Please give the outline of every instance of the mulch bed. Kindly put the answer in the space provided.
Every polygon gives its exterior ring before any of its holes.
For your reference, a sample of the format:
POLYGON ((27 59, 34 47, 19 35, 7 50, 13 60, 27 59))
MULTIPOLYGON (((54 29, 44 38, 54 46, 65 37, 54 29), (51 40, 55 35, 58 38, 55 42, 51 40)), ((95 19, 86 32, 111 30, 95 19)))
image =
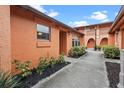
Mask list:
POLYGON ((21 82, 22 80, 20 88, 29 88, 33 86, 41 80, 47 77, 48 77, 56 72, 67 65, 71 63, 67 62, 67 64, 63 63, 55 64, 53 68, 50 67, 46 69, 43 73, 44 74, 39 75, 36 71, 36 69, 33 69, 32 71, 32 75, 31 75, 27 77, 22 79, 21 82))
POLYGON ((105 58, 111 59, 115 59, 119 60, 121 58, 119 57, 112 58, 106 57, 105 58))
POLYGON ((109 87, 112 88, 117 88, 117 86, 119 82, 119 78, 120 68, 120 64, 119 63, 105 62, 107 70, 109 83, 109 87))

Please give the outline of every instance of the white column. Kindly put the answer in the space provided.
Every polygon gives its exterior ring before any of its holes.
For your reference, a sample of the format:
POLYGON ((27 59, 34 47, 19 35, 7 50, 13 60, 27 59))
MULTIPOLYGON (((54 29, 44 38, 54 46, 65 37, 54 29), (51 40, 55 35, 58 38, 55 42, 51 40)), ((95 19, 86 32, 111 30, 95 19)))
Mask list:
POLYGON ((124 49, 121 50, 120 59, 120 70, 121 68, 120 75, 120 82, 119 87, 124 88, 124 49))

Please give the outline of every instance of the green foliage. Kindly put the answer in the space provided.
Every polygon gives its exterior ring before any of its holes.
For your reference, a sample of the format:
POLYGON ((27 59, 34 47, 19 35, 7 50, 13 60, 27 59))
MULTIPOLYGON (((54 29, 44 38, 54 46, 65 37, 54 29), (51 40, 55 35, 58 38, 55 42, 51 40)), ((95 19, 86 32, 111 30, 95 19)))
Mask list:
POLYGON ((102 51, 103 49, 104 55, 106 58, 111 58, 113 59, 114 58, 119 58, 120 56, 120 52, 119 48, 112 46, 103 46, 102 51))
POLYGON ((86 48, 82 46, 83 47, 79 46, 75 46, 71 48, 69 52, 69 56, 74 57, 78 57, 86 53, 85 48, 86 50, 86 48))
POLYGON ((39 63, 36 69, 36 70, 38 74, 42 74, 45 69, 51 64, 49 63, 48 63, 46 58, 41 57, 39 60, 39 63))
POLYGON ((31 62, 29 61, 27 61, 23 63, 22 62, 18 60, 14 60, 14 62, 16 66, 16 70, 17 70, 21 72, 21 76, 23 77, 27 77, 27 76, 32 74, 31 69, 30 71, 30 66, 31 62))
POLYGON ((15 76, 13 76, 9 73, 1 72, 0 70, 0 88, 12 88, 19 87, 21 83, 20 84, 20 79, 19 79, 15 76))
POLYGON ((103 47, 102 45, 102 49, 103 51, 108 47, 115 47, 113 46, 104 45, 103 47))
POLYGON ((66 63, 64 64, 68 63, 66 62, 63 55, 60 55, 58 59, 56 59, 52 57, 49 59, 41 57, 39 60, 39 63, 36 69, 37 73, 41 75, 45 69, 46 70, 48 67, 52 68, 57 64, 62 63, 66 63))
POLYGON ((82 55, 86 53, 86 47, 83 47, 82 45, 79 55, 82 55))
POLYGON ((100 51, 101 50, 101 46, 100 45, 98 46, 97 44, 96 48, 98 48, 96 49, 100 51))
POLYGON ((67 64, 67 63, 64 58, 64 56, 65 55, 61 54, 58 59, 58 61, 57 59, 58 63, 63 63, 67 64))
POLYGON ((54 58, 52 57, 50 58, 48 64, 49 62, 49 66, 53 68, 56 63, 57 65, 57 60, 54 58))
POLYGON ((86 50, 87 48, 87 46, 83 45, 82 48, 83 46, 86 50))

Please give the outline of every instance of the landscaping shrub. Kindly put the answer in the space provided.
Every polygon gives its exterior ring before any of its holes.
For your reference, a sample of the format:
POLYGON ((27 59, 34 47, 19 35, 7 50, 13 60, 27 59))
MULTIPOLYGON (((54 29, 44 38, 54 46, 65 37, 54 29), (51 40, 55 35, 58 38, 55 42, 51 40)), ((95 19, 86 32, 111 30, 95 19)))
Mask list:
POLYGON ((50 67, 54 67, 55 64, 57 64, 57 60, 55 58, 51 57, 48 62, 50 67))
POLYGON ((104 47, 103 45, 101 49, 104 51, 106 48, 111 47, 115 47, 113 46, 104 45, 104 47))
POLYGON ((79 46, 75 46, 71 48, 69 52, 69 56, 74 57, 79 57, 84 54, 85 54, 86 51, 85 50, 86 48, 82 46, 83 47, 79 46))
POLYGON ((56 65, 54 64, 58 64, 61 63, 59 64, 63 63, 66 64, 67 62, 65 60, 63 55, 60 55, 58 59, 56 59, 52 57, 49 59, 43 58, 42 56, 39 60, 39 63, 36 69, 36 70, 38 74, 42 74, 44 70, 45 70, 49 67, 52 68, 56 65))
POLYGON ((20 79, 15 76, 13 76, 9 73, 1 72, 0 70, 0 88, 12 88, 19 87, 21 83, 20 84, 20 79))
POLYGON ((38 74, 42 74, 45 69, 51 64, 49 63, 48 63, 46 58, 41 57, 39 60, 39 63, 36 69, 36 70, 38 74))
POLYGON ((101 50, 101 46, 100 45, 98 46, 99 45, 95 46, 98 48, 96 49, 100 51, 101 50))
POLYGON ((64 55, 62 53, 57 60, 59 64, 60 63, 64 63, 67 64, 67 63, 64 58, 64 55))
POLYGON ((23 77, 27 77, 27 76, 32 74, 31 69, 30 71, 30 66, 31 62, 29 61, 23 62, 22 64, 22 62, 18 60, 14 60, 13 64, 14 62, 16 66, 16 70, 20 71, 21 73, 22 78, 23 77))
POLYGON ((57 59, 52 57, 47 59, 48 58, 42 58, 44 57, 39 58, 39 63, 37 67, 32 69, 30 69, 30 63, 31 63, 30 61, 22 62, 18 60, 15 60, 11 63, 15 64, 15 69, 19 71, 20 73, 15 75, 15 77, 14 75, 10 81, 10 76, 10 75, 7 76, 8 79, 4 78, 2 74, 0 74, 0 87, 29 87, 33 86, 35 84, 40 80, 49 76, 57 71, 63 67, 69 64, 69 62, 66 62, 64 58, 64 55, 60 55, 57 59), (19 86, 18 81, 19 79, 21 82, 21 83, 19 86), (10 83, 13 85, 10 86, 9 82, 10 83), (7 81, 8 86, 6 84, 7 81), (17 86, 16 84, 17 82, 17 86))
POLYGON ((103 46, 102 50, 103 50, 104 55, 106 58, 110 58, 114 59, 115 58, 119 58, 120 56, 120 52, 119 48, 112 46, 103 46))
POLYGON ((87 48, 87 46, 83 45, 82 48, 83 46, 86 50, 87 48))

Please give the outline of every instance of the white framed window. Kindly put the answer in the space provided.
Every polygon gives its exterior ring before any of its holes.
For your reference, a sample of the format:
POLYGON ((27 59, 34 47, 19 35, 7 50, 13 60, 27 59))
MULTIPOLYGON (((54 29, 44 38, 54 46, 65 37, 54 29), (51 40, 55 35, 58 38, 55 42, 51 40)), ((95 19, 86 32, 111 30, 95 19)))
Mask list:
POLYGON ((48 26, 43 25, 39 24, 37 24, 37 39, 48 40, 50 40, 50 27, 48 26))
POLYGON ((72 40, 72 44, 73 48, 75 46, 80 46, 80 42, 79 38, 73 38, 72 40))

